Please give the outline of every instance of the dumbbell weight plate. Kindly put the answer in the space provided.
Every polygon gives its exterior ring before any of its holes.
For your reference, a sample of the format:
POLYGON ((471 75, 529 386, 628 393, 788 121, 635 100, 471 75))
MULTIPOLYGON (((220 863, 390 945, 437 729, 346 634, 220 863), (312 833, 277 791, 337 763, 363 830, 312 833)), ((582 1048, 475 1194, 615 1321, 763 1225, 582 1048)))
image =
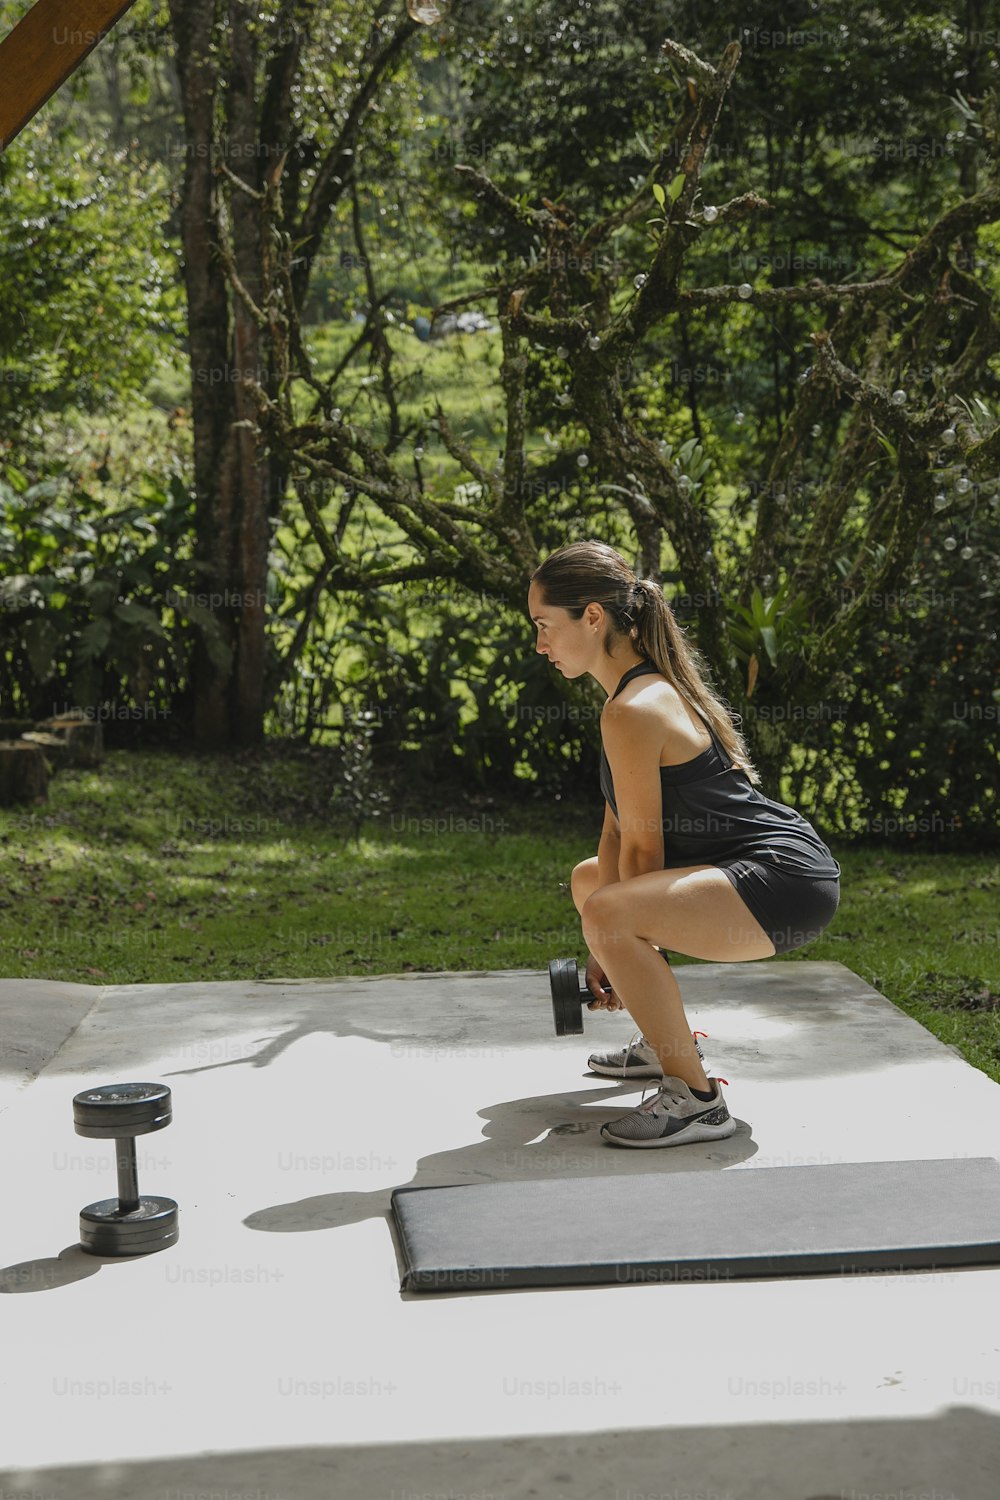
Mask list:
POLYGON ((549 973, 553 1015, 556 1035, 581 1035, 584 1029, 582 1007, 589 997, 589 993, 581 983, 577 962, 573 959, 550 960, 549 973))
POLYGON ((101 1086, 77 1094, 73 1100, 74 1124, 77 1133, 85 1137, 101 1139, 135 1136, 165 1128, 172 1120, 171 1090, 167 1085, 148 1083, 127 1083, 101 1086))
POLYGON ((141 1196, 138 1209, 125 1213, 121 1212, 118 1198, 103 1200, 89 1205, 80 1212, 80 1245, 88 1253, 109 1256, 147 1254, 170 1247, 177 1242, 179 1234, 177 1203, 167 1197, 141 1196))

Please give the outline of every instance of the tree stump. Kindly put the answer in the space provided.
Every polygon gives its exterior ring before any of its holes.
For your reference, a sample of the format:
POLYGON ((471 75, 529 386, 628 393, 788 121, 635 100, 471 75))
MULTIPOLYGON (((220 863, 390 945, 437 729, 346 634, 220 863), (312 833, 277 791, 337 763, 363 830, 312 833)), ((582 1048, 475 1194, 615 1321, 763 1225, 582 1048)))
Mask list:
POLYGON ((67 749, 66 765, 79 767, 94 767, 100 765, 103 754, 103 727, 100 721, 67 714, 40 722, 34 726, 37 731, 56 736, 65 742, 67 749))
POLYGON ((32 731, 36 726, 33 720, 9 719, 0 718, 0 740, 5 741, 18 739, 25 733, 32 731))
POLYGON ((0 741, 0 805, 7 806, 20 802, 38 802, 47 800, 48 769, 43 748, 25 739, 0 741))
POLYGON ((41 747, 50 765, 50 770, 54 772, 70 764, 70 745, 66 739, 58 735, 45 731, 31 731, 22 736, 23 740, 41 747))

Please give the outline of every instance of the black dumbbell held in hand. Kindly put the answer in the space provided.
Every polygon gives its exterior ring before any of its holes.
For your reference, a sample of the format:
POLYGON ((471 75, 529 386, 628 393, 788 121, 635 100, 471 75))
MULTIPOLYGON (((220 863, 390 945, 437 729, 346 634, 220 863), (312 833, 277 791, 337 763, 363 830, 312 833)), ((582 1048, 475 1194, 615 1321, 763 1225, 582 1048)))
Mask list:
POLYGON ((585 977, 580 975, 577 961, 573 959, 556 959, 549 962, 549 973, 554 1023, 556 1035, 578 1035, 584 1033, 582 1007, 591 1003, 598 997, 593 994, 587 985, 585 977))
POLYGON ((127 1083, 100 1086, 77 1094, 73 1100, 75 1131, 83 1137, 115 1140, 119 1197, 89 1204, 80 1212, 80 1244, 89 1253, 108 1256, 143 1255, 173 1246, 178 1240, 178 1204, 170 1198, 141 1196, 138 1189, 135 1137, 165 1128, 172 1120, 171 1090, 165 1085, 148 1083, 127 1083))

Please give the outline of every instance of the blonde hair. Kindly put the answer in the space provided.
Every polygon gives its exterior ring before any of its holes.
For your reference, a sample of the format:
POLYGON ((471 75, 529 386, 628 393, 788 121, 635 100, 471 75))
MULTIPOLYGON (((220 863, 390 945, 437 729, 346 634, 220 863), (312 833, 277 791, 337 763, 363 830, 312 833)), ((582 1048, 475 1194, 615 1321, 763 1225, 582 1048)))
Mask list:
POLYGON ((752 784, 759 785, 761 779, 752 762, 744 737, 735 725, 730 710, 705 680, 709 670, 706 661, 677 621, 659 585, 650 580, 640 580, 619 553, 606 544, 595 541, 570 542, 550 555, 530 577, 541 588, 546 605, 564 609, 579 620, 589 602, 601 603, 606 612, 608 622, 603 644, 609 653, 616 638, 629 637, 639 652, 651 662, 688 704, 703 715, 737 768, 743 770, 752 784))

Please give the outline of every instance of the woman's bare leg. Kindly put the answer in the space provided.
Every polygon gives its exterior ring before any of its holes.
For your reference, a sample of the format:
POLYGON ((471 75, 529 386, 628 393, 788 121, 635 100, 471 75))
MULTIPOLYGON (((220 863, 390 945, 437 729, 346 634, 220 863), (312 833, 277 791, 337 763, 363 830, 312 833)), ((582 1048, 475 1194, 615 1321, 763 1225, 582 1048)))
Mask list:
MULTIPOLYGON (((590 890, 581 912, 583 933, 591 953, 600 963, 613 989, 656 1054, 666 1075, 678 1077, 695 1089, 707 1090, 711 1087, 699 1060, 673 969, 656 950, 661 948, 712 961, 737 962, 774 956, 775 948, 722 870, 712 865, 654 872, 590 890)), ((578 882, 581 892, 588 877, 582 873, 578 882)))

